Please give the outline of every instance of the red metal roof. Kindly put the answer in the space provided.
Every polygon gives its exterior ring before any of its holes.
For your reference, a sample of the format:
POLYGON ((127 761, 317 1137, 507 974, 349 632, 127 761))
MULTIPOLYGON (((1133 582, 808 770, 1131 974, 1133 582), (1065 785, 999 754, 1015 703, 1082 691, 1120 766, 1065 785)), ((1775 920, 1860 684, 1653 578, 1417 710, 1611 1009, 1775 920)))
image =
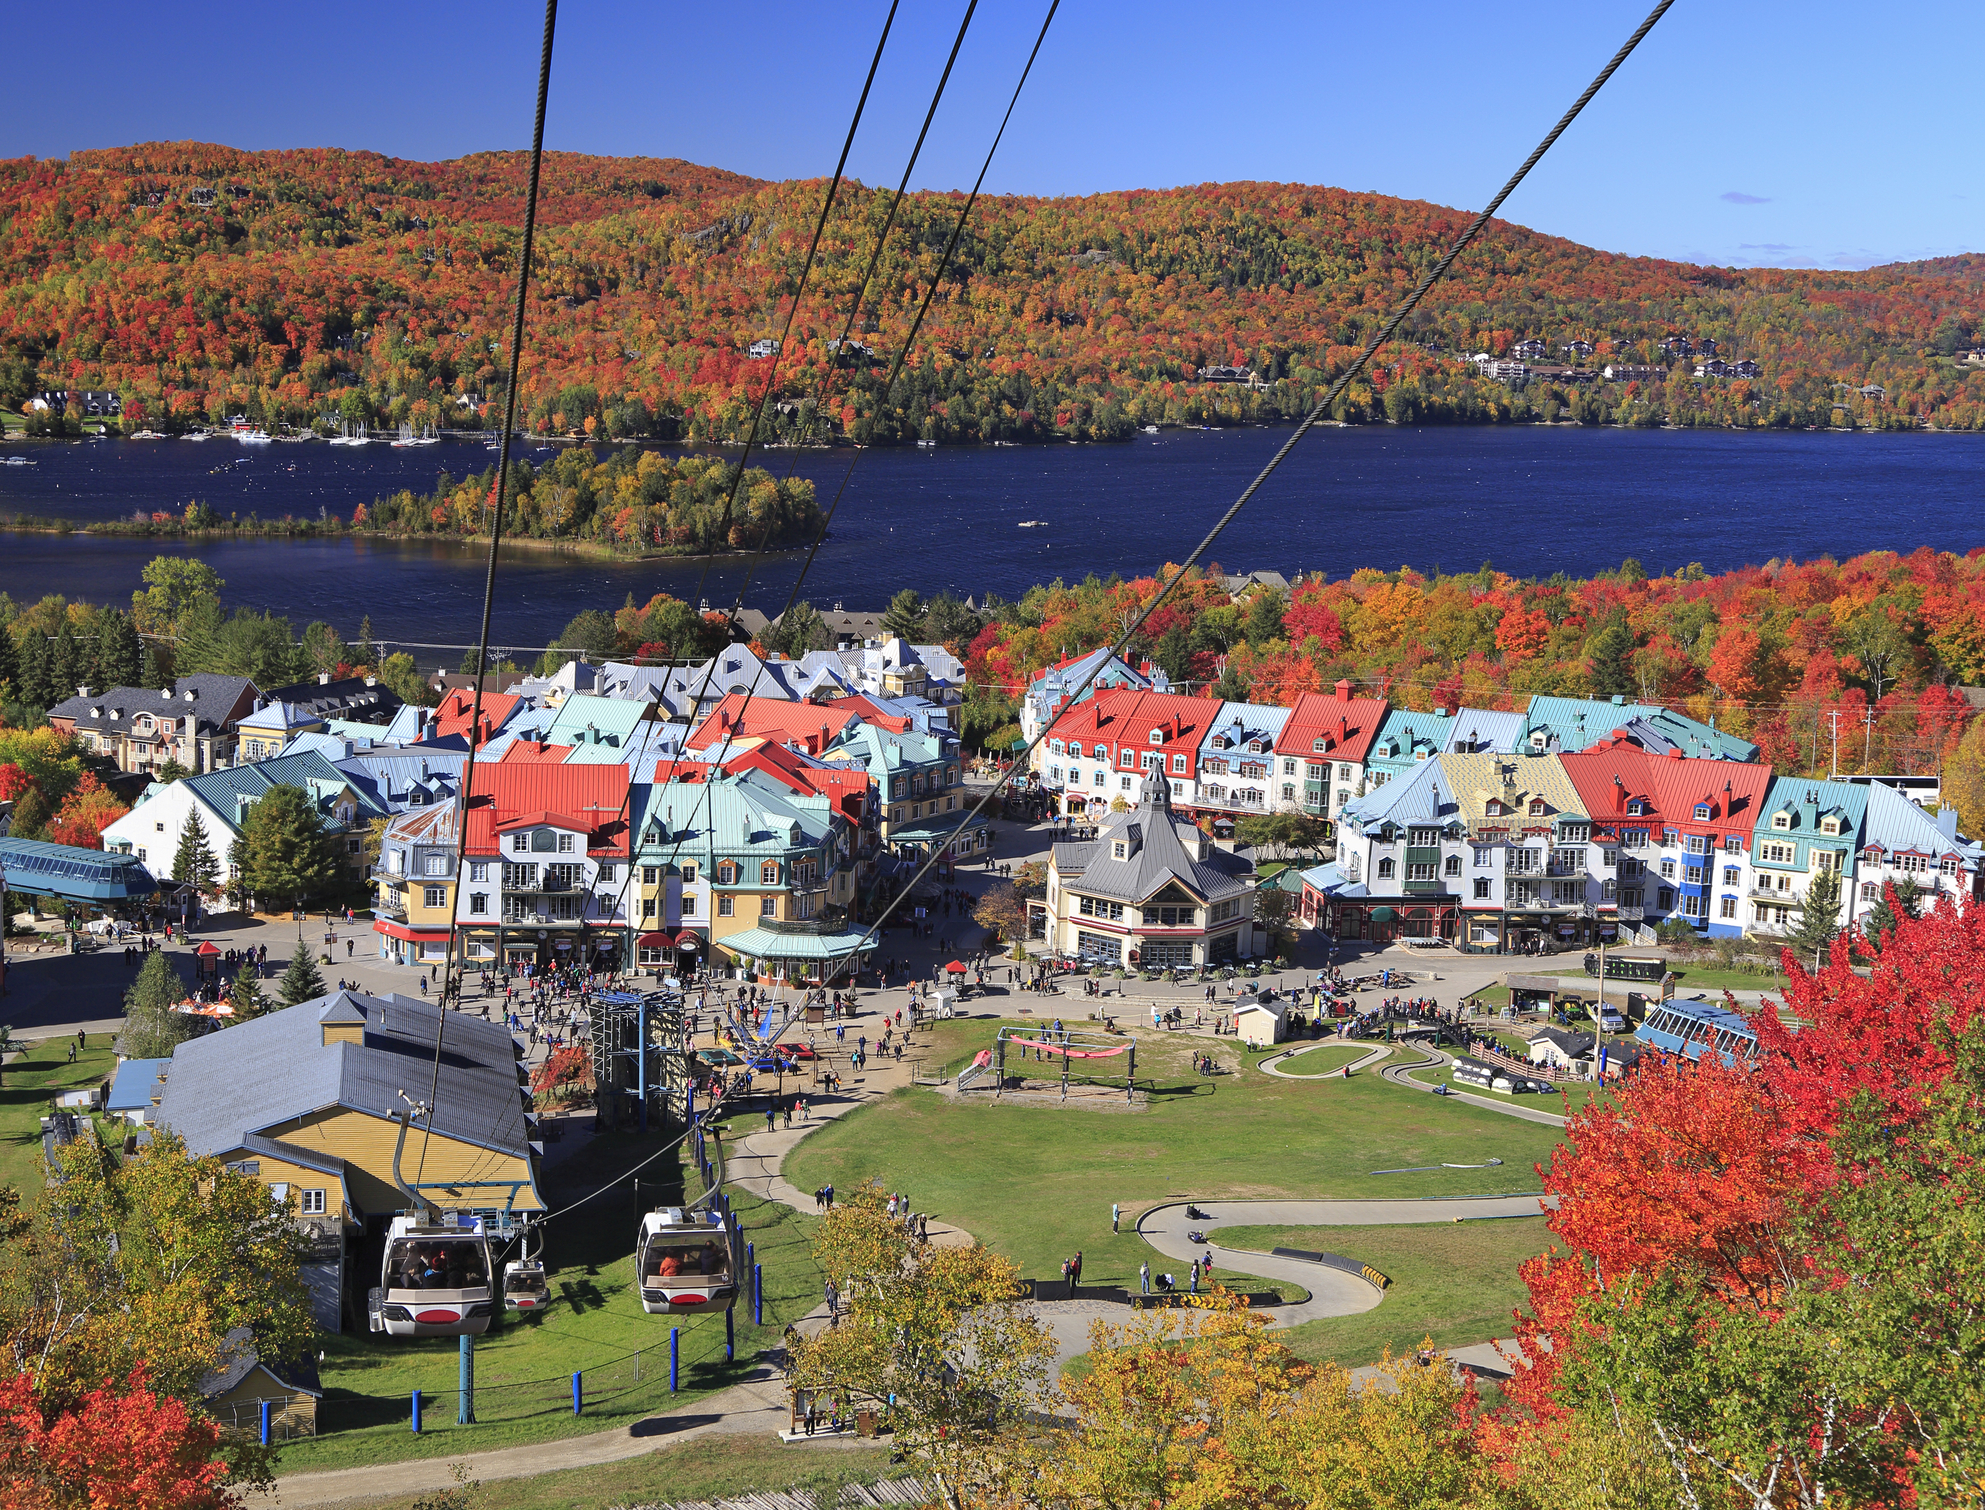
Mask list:
POLYGON ((1772 777, 1770 766, 1755 763, 1650 754, 1623 738, 1611 738, 1583 751, 1559 757, 1586 811, 1598 823, 1653 820, 1680 828, 1751 830, 1757 824, 1772 777), (1627 805, 1637 797, 1648 803, 1644 815, 1629 815, 1627 805), (1695 818, 1697 805, 1708 805, 1708 819, 1695 818))
POLYGON ((498 759, 496 764, 541 764, 554 765, 563 763, 574 747, 520 739, 509 744, 498 759))
MULTIPOLYGON (((467 735, 475 710, 475 698, 472 690, 450 689, 434 712, 433 736, 467 735)), ((518 695, 487 692, 481 698, 482 738, 487 739, 491 732, 504 724, 522 700, 518 695)))
POLYGON ((824 705, 753 697, 748 701, 743 693, 732 693, 719 702, 685 742, 688 748, 701 749, 727 736, 733 739, 764 738, 797 745, 810 753, 819 754, 843 728, 857 721, 853 712, 824 705))
POLYGON ((1300 694, 1278 741, 1278 753, 1298 756, 1322 753, 1333 759, 1363 763, 1388 710, 1387 699, 1351 696, 1352 683, 1341 679, 1330 694, 1308 693, 1300 694))
POLYGON ((476 855, 497 855, 497 834, 534 822, 548 822, 586 831, 588 853, 605 859, 628 856, 629 824, 626 811, 629 786, 628 768, 614 764, 554 766, 500 763, 474 768, 474 794, 468 810, 467 852, 476 855))

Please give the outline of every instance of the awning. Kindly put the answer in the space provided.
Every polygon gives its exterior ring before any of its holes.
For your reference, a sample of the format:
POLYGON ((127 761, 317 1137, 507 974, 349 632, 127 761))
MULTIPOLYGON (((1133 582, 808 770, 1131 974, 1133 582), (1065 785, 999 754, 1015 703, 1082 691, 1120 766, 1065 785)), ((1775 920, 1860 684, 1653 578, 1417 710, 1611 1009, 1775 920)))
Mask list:
POLYGON ((836 933, 790 933, 763 928, 751 928, 715 941, 726 951, 742 958, 776 960, 817 960, 846 958, 858 952, 872 952, 877 946, 875 940, 862 930, 849 930, 836 933))
POLYGON ((417 928, 387 919, 374 919, 373 930, 387 936, 410 942, 428 942, 445 941, 450 931, 445 927, 417 928))
POLYGON ((948 973, 959 974, 967 973, 968 968, 962 961, 954 960, 947 964, 945 968, 948 973))
POLYGON ((670 948, 676 946, 676 937, 666 932, 654 931, 641 934, 637 939, 637 946, 644 948, 670 948))
POLYGON ((1396 920, 1397 916, 1395 909, 1389 906, 1382 905, 1373 908, 1369 915, 1371 921, 1378 922, 1388 922, 1396 920))

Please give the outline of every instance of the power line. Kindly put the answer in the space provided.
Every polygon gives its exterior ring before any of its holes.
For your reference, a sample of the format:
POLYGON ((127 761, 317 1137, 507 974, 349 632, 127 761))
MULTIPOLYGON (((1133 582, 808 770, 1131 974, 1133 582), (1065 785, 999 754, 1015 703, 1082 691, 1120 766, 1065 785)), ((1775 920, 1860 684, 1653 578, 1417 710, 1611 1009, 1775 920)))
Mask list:
MULTIPOLYGON (((1371 338, 1353 362, 1215 524, 1113 646, 1110 657, 1100 659, 1069 697, 1078 702, 1112 658, 1120 657, 1145 622, 1161 606, 1310 429, 1315 426, 1429 290, 1441 278, 1520 183, 1672 5, 1673 0, 1660 1, 1517 170, 1371 338)), ((976 819, 1003 789, 1048 734, 1045 726, 1005 770, 979 802, 956 827, 960 830, 976 819)), ((932 854, 866 933, 865 940, 873 935, 932 868, 945 850, 934 845, 932 854)))
MULTIPOLYGON (((443 1031, 449 1010, 450 987, 455 980, 460 938, 460 906, 476 759, 481 742, 482 710, 498 562, 510 476, 510 455, 521 376, 521 360, 534 249, 548 89, 553 54, 557 0, 546 0, 537 86, 525 212, 511 338, 510 380, 506 386, 504 427, 499 457, 475 670, 475 690, 469 727, 467 756, 458 786, 458 826, 454 898, 439 1000, 429 1107, 434 1106, 438 1089, 443 1031)), ((424 1127, 420 1163, 422 1169, 433 1122, 431 1113, 424 1127)))

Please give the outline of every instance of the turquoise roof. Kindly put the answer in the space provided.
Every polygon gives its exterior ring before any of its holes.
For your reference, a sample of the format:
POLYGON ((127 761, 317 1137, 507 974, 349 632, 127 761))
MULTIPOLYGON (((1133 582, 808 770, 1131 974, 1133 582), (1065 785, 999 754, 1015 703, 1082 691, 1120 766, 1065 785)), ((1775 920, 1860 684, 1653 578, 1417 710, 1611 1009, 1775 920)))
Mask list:
POLYGON ((828 798, 796 795, 761 772, 748 770, 736 776, 717 774, 710 781, 656 783, 649 789, 640 834, 640 848, 644 864, 664 857, 699 860, 708 867, 718 856, 774 858, 797 849, 820 848, 832 835, 835 821, 828 798))
POLYGON ((716 946, 743 958, 781 960, 824 960, 845 958, 855 953, 872 951, 878 945, 863 930, 854 929, 833 933, 789 932, 761 927, 753 927, 717 940, 716 946))
POLYGON ((602 697, 590 694, 575 694, 564 702, 542 738, 549 743, 577 746, 600 745, 619 752, 630 745, 640 725, 648 721, 653 705, 636 699, 602 697))
POLYGON ((1856 847, 1868 804, 1870 789, 1858 784, 1776 774, 1767 793, 1754 831, 1757 836, 1816 841, 1824 846, 1836 848, 1856 847), (1841 817, 1840 835, 1826 835, 1819 830, 1819 820, 1831 811, 1841 817), (1771 818, 1780 811, 1791 812, 1791 828, 1786 830, 1775 829, 1771 818))
POLYGON ((1424 749, 1430 757, 1444 749, 1453 721, 1452 715, 1390 707, 1366 753, 1366 767, 1381 769, 1394 778, 1419 762, 1417 752, 1424 749))
POLYGON ((128 854, 0 836, 0 869, 4 870, 8 891, 93 903, 127 900, 148 896, 160 888, 143 863, 128 854))
POLYGON ((279 784, 297 787, 308 793, 321 811, 327 810, 331 798, 344 789, 354 791, 360 811, 367 817, 388 815, 388 809, 373 799, 363 785, 354 781, 317 751, 304 751, 184 778, 189 790, 228 823, 238 825, 243 812, 242 799, 258 798, 279 784))
POLYGON ((1756 745, 1662 705, 1642 704, 1620 700, 1572 698, 1538 694, 1531 699, 1526 714, 1530 734, 1540 731, 1558 740, 1561 753, 1578 753, 1610 737, 1615 730, 1625 730, 1652 753, 1663 754, 1670 745, 1687 757, 1753 761, 1759 752, 1756 745))
POLYGON ((866 723, 851 724, 835 737, 821 753, 821 759, 827 763, 859 765, 878 781, 893 773, 918 770, 945 763, 948 756, 946 741, 940 736, 913 730, 897 733, 866 723))

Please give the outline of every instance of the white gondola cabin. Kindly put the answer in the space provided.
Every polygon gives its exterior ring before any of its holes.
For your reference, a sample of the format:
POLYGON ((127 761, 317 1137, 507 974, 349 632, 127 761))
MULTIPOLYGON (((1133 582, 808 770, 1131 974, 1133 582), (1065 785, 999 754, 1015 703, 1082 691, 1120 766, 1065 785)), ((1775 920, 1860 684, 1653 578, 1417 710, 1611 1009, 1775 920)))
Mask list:
POLYGON ((736 1300, 738 1292, 731 1234, 720 1214, 698 1209, 660 1208, 643 1216, 637 1248, 637 1265, 643 1310, 649 1314, 698 1314, 728 1310, 736 1300))
POLYGON ((447 1225, 406 1215, 393 1219, 383 1254, 381 1284, 372 1294, 370 1329, 398 1337, 475 1336, 488 1330, 496 1307, 491 1248, 479 1218, 472 1218, 469 1225, 447 1225))

